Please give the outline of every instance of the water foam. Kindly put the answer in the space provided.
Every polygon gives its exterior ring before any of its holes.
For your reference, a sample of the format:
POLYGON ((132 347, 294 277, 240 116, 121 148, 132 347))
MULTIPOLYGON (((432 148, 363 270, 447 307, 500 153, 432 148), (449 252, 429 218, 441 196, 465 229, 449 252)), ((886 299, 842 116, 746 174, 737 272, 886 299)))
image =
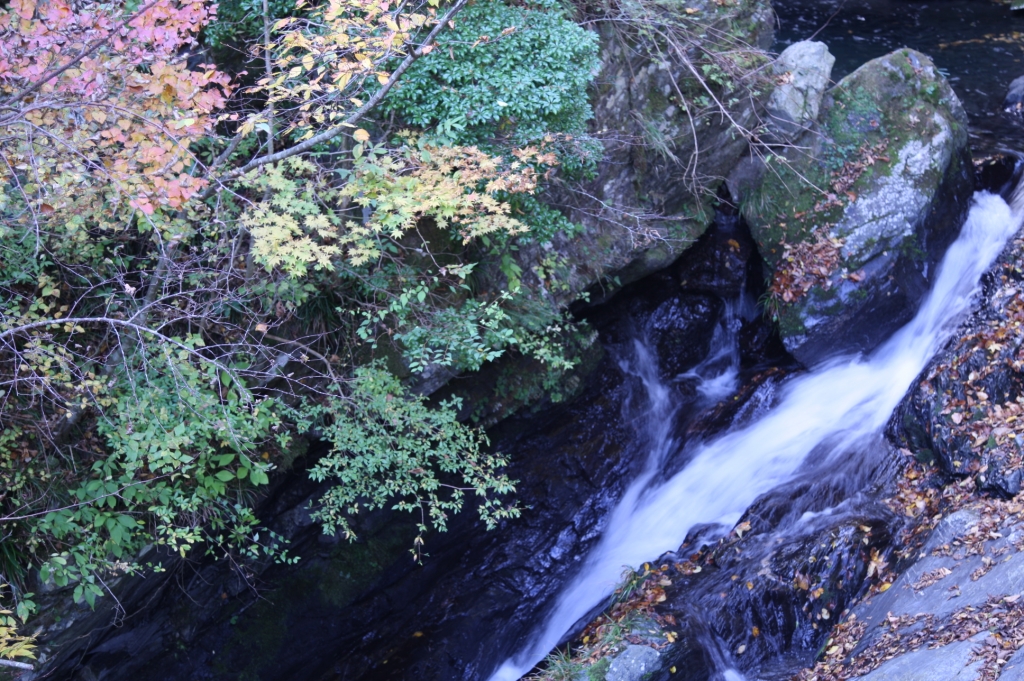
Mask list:
MULTIPOLYGON (((776 406, 756 421, 699 446, 683 469, 661 484, 651 485, 654 474, 674 444, 665 417, 670 411, 665 392, 651 372, 642 372, 651 400, 649 463, 615 509, 600 542, 586 558, 578 575, 566 586, 526 647, 492 674, 490 681, 516 681, 546 655, 580 619, 608 597, 618 583, 624 565, 634 566, 678 547, 696 524, 734 522, 758 496, 793 478, 805 462, 818 464, 857 451, 857 443, 876 439, 910 385, 966 315, 982 276, 1021 224, 1024 189, 1018 188, 1012 207, 995 194, 978 193, 960 235, 945 254, 933 287, 913 320, 868 357, 855 356, 834 359, 789 382, 776 406)), ((709 381, 723 380, 723 374, 707 377, 709 381)))

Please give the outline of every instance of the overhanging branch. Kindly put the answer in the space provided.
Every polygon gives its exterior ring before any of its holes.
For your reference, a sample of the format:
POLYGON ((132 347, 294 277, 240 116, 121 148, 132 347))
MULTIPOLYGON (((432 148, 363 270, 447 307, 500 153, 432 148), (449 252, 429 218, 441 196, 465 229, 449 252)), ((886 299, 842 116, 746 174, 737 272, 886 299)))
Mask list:
POLYGON ((443 29, 466 4, 468 0, 457 0, 439 20, 421 45, 407 55, 378 91, 373 94, 368 100, 343 122, 320 133, 292 147, 254 159, 240 168, 233 170, 218 178, 213 179, 211 184, 200 196, 201 201, 206 199, 224 183, 237 178, 250 171, 268 164, 277 162, 310 150, 316 146, 334 139, 347 129, 352 127, 380 103, 405 72, 417 59, 429 53, 432 43, 443 29))

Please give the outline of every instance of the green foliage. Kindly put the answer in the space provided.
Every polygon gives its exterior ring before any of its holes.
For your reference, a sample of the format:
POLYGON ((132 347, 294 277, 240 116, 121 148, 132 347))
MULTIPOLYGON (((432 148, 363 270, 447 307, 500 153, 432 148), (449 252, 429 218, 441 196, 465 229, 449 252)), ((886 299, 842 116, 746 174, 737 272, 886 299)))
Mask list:
POLYGON ((561 235, 567 238, 571 238, 581 233, 584 229, 581 224, 572 222, 561 212, 541 202, 535 194, 517 194, 509 197, 509 204, 514 215, 528 227, 529 231, 517 239, 524 243, 534 242, 539 243, 549 242, 557 235, 561 235))
MULTIPOLYGON (((273 399, 256 400, 226 372, 218 372, 213 365, 194 366, 185 350, 176 355, 156 349, 128 364, 128 369, 114 379, 116 386, 109 392, 110 418, 99 423, 98 433, 106 440, 107 456, 94 461, 82 482, 68 490, 70 504, 45 515, 31 526, 33 534, 46 543, 58 542, 65 549, 50 556, 41 569, 44 582, 53 579, 57 587, 75 583, 74 598, 91 604, 103 592, 100 574, 112 559, 118 571, 132 572, 139 568, 134 557, 148 544, 166 545, 184 557, 194 545, 205 543, 208 551, 237 549, 254 556, 261 553, 255 518, 245 498, 247 488, 267 484, 270 465, 260 460, 258 450, 281 425, 273 399)), ((274 540, 262 545, 262 552, 283 561, 288 558, 274 540)), ((185 343, 195 345, 199 339, 191 337, 185 343)))
MULTIPOLYGON (((419 324, 413 317, 416 305, 424 302, 428 291, 426 286, 420 285, 398 295, 386 309, 378 311, 377 316, 392 314, 396 332, 393 337, 400 343, 410 370, 418 374, 432 365, 452 367, 458 370, 477 370, 486 362, 492 361, 501 355, 505 347, 515 341, 515 334, 507 325, 508 316, 497 300, 489 303, 476 300, 466 300, 461 307, 448 307, 437 309, 419 324)), ((367 313, 359 330, 360 335, 368 340, 375 316, 367 313)), ((502 301, 510 296, 505 294, 502 301)))
POLYGON ((300 157, 294 157, 278 165, 267 166, 244 177, 242 183, 263 193, 268 199, 257 203, 243 215, 243 221, 252 237, 252 259, 269 271, 279 267, 288 277, 297 278, 305 276, 311 267, 316 270, 333 269, 332 259, 342 254, 338 245, 325 242, 335 237, 339 222, 332 211, 323 207, 337 194, 315 182, 316 166, 300 157))
MULTIPOLYGON (((18 619, 24 622, 28 614, 21 606, 17 615, 17 619, 12 611, 0 607, 0 657, 9 660, 19 659, 23 660, 36 660, 34 636, 20 636, 17 630, 19 624, 18 619)), ((8 586, 0 583, 0 591, 8 586)))
MULTIPOLYGON (((217 18, 207 26, 204 36, 206 44, 215 50, 226 52, 236 46, 261 41, 263 28, 263 0, 222 0, 218 5, 217 18)), ((294 11, 295 0, 269 0, 268 7, 271 21, 288 15, 289 11, 294 11)))
POLYGON ((515 490, 481 432, 459 423, 460 402, 429 403, 403 383, 430 382, 431 370, 474 371, 511 350, 531 359, 544 390, 561 395, 558 378, 574 366, 573 328, 556 302, 568 291, 567 265, 553 252, 523 272, 516 243, 546 244, 582 229, 535 198, 558 165, 567 179, 593 173, 601 145, 584 133, 590 110, 585 90, 597 65, 596 38, 549 2, 518 6, 486 1, 471 4, 386 100, 393 120, 423 128, 416 134, 389 127, 385 116, 302 151, 295 144, 352 116, 389 76, 395 62, 434 28, 444 10, 436 1, 413 6, 330 0, 303 9, 286 0, 270 0, 272 73, 252 88, 229 86, 227 74, 180 57, 201 29, 209 58, 239 64, 229 52, 263 57, 263 0, 226 0, 215 22, 209 2, 183 1, 130 24, 140 39, 106 42, 96 33, 138 3, 88 6, 98 21, 56 25, 46 19, 51 4, 17 0, 0 17, 12 20, 1 38, 21 81, 0 78, 0 93, 14 95, 37 75, 32 39, 55 64, 68 57, 64 45, 100 40, 101 50, 33 96, 12 99, 4 153, 14 159, 0 174, 0 371, 4 383, 0 460, 0 575, 12 585, 19 618, 31 613, 33 574, 91 607, 113 577, 157 566, 153 545, 186 557, 204 553, 259 562, 290 561, 282 539, 260 527, 254 511, 275 465, 288 466, 287 435, 316 425, 334 447, 312 474, 335 483, 316 511, 327 530, 353 535, 359 511, 390 506, 419 513, 416 548, 470 500, 488 525, 519 512, 503 498, 515 490), (271 149, 293 155, 274 163, 251 162, 271 149), (82 93, 106 82, 97 99, 82 93))
POLYGON ((542 663, 545 669, 540 678, 544 681, 577 681, 583 674, 587 673, 587 668, 579 661, 575 659, 569 647, 564 650, 557 649, 547 656, 542 663))
POLYGON ((316 424, 334 448, 311 469, 311 476, 318 481, 330 479, 338 483, 322 497, 315 515, 328 533, 342 532, 349 540, 356 537, 349 516, 393 504, 394 509, 419 512, 419 531, 414 550, 418 557, 423 535, 432 527, 444 531, 449 514, 461 510, 467 492, 475 494, 480 514, 490 528, 500 519, 518 516, 518 508, 505 505, 501 497, 514 491, 513 483, 498 470, 507 463, 500 455, 486 452, 487 441, 482 432, 461 424, 458 419, 459 400, 448 401, 432 408, 424 397, 409 393, 397 378, 377 364, 357 368, 348 394, 337 394, 323 404, 307 404, 297 412, 303 425, 316 424))
POLYGON ((399 86, 389 94, 385 106, 407 122, 427 129, 447 120, 466 122, 463 143, 479 143, 503 136, 520 143, 534 141, 551 132, 583 135, 591 113, 586 89, 597 67, 597 35, 574 24, 552 1, 515 6, 494 0, 483 0, 467 7, 457 19, 455 29, 441 37, 432 53, 412 66, 399 86))

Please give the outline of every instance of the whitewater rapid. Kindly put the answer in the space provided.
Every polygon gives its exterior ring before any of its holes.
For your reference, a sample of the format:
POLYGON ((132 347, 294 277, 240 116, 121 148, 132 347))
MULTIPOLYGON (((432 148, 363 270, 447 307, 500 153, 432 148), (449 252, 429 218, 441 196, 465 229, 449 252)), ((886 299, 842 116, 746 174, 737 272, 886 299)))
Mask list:
POLYGON ((960 234, 944 256, 933 287, 912 320, 869 356, 838 357, 787 383, 777 404, 757 421, 699 446, 686 466, 662 484, 650 483, 673 444, 666 423, 672 408, 654 380, 645 379, 652 407, 649 458, 644 470, 615 509, 603 535, 576 576, 556 598, 554 608, 539 622, 529 643, 491 675, 489 681, 517 681, 558 644, 572 626, 609 596, 617 585, 624 566, 635 566, 679 547, 692 527, 703 523, 734 524, 757 497, 794 477, 813 451, 817 464, 857 451, 856 443, 876 439, 912 382, 968 313, 982 276, 1020 226, 1024 212, 1024 193, 1019 186, 1010 205, 996 194, 978 192, 960 234))

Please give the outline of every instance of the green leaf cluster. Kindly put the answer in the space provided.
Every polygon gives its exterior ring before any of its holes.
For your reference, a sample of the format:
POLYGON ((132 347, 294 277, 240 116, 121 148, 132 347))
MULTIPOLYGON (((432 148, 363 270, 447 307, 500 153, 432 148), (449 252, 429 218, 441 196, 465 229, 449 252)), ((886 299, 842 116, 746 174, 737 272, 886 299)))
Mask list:
POLYGON ((321 499, 314 515, 331 535, 337 532, 352 540, 356 535, 351 519, 363 511, 387 507, 417 513, 420 532, 414 551, 418 552, 424 534, 431 528, 444 531, 450 514, 460 511, 468 494, 476 501, 478 512, 490 528, 502 518, 518 517, 518 508, 506 505, 501 497, 514 492, 513 482, 497 471, 507 463, 500 455, 488 452, 486 435, 459 422, 460 401, 444 401, 436 408, 430 406, 424 396, 411 394, 394 375, 376 364, 357 368, 348 392, 320 404, 307 405, 298 414, 306 425, 318 427, 334 449, 310 470, 315 480, 332 480, 337 483, 321 499))
POLYGON ((388 96, 384 106, 410 124, 429 129, 445 121, 465 121, 462 143, 485 143, 498 137, 525 143, 539 139, 549 132, 582 135, 592 114, 586 88, 598 68, 597 35, 572 22, 555 3, 506 4, 497 0, 483 0, 466 8, 458 17, 454 30, 444 33, 431 53, 414 64, 402 81, 388 96))

